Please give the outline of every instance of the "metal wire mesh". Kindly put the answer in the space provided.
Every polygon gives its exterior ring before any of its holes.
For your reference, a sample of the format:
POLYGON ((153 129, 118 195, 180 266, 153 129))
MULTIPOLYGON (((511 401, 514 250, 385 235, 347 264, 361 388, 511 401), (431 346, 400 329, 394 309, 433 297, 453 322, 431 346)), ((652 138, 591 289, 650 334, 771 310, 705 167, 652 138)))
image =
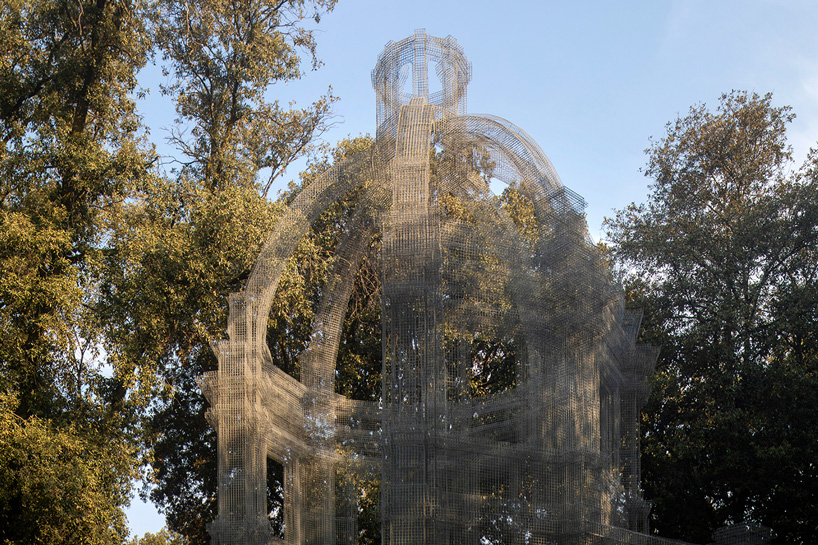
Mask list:
POLYGON ((644 533, 649 506, 640 493, 638 414, 647 394, 646 380, 657 358, 656 348, 635 344, 640 316, 624 313, 622 291, 609 278, 605 264, 587 235, 581 198, 563 186, 546 155, 520 128, 500 118, 466 114, 466 88, 472 69, 454 38, 436 39, 419 30, 411 37, 385 46, 371 75, 377 102, 377 140, 372 149, 341 162, 301 191, 263 248, 245 290, 230 297, 229 338, 214 345, 220 367, 201 381, 211 405, 210 418, 218 432, 219 516, 210 529, 214 543, 355 544, 359 539, 363 507, 379 481, 381 540, 390 545, 440 544, 665 543, 644 533), (315 318, 310 346, 300 357, 300 382, 275 367, 265 341, 270 306, 287 259, 322 211, 354 190, 361 196, 335 252, 335 263, 315 318), (382 273, 382 390, 380 402, 353 401, 334 392, 335 368, 345 314, 361 259, 374 250, 382 273), (284 538, 273 537, 267 517, 266 486, 267 457, 284 465, 284 538), (488 188, 492 179, 508 183, 532 211, 534 223, 524 226, 488 188), (442 90, 429 93, 430 63, 442 90))

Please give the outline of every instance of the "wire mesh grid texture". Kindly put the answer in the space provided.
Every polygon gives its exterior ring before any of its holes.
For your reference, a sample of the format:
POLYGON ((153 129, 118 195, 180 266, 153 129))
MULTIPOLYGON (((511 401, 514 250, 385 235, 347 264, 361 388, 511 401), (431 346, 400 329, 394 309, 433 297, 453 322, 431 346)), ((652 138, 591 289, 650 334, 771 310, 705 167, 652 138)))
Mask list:
MULTIPOLYGON (((380 520, 380 540, 387 545, 514 544, 651 544, 672 542, 646 534, 649 506, 640 493, 639 413, 659 350, 635 343, 641 315, 625 311, 622 290, 611 278, 603 257, 587 235, 582 199, 563 185, 546 155, 524 131, 502 118, 466 113, 466 89, 472 69, 456 39, 416 34, 385 46, 371 75, 377 102, 376 140, 371 148, 340 161, 300 192, 263 247, 244 291, 230 297, 228 338, 213 345, 220 367, 200 380, 211 406, 208 417, 218 433, 218 517, 209 528, 215 544, 357 544, 364 516, 380 520), (308 348, 299 356, 299 380, 275 367, 266 340, 271 304, 288 260, 321 213, 344 197, 355 202, 335 246, 333 263, 316 311, 308 348), (336 392, 336 364, 345 318, 363 262, 378 268, 381 302, 381 390, 378 401, 356 400, 336 392), (271 459, 282 469, 283 529, 272 532, 266 485, 271 459), (489 186, 502 181, 530 213, 523 221, 489 186), (433 66, 440 89, 430 93, 429 72, 433 66)), ((719 535, 719 543, 743 543, 749 532, 719 535)))

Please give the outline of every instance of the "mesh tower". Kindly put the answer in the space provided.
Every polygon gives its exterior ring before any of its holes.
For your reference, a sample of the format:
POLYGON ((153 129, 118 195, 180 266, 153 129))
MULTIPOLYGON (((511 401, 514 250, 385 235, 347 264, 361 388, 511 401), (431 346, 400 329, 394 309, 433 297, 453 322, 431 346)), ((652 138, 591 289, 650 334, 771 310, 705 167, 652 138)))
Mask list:
POLYGON ((365 503, 379 485, 381 538, 387 545, 656 543, 664 540, 644 534, 649 506, 640 495, 638 416, 658 350, 635 343, 641 316, 624 311, 622 291, 608 276, 607 267, 587 234, 581 197, 564 187, 547 157, 525 132, 500 117, 466 114, 466 89, 472 69, 456 40, 431 37, 418 30, 413 36, 385 46, 371 75, 377 102, 377 137, 372 148, 339 162, 302 190, 265 244, 244 290, 231 296, 227 339, 214 344, 219 370, 202 376, 202 387, 210 403, 209 419, 218 432, 219 515, 210 528, 214 544, 356 544, 365 503), (300 381, 275 367, 266 340, 271 305, 287 261, 320 215, 341 198, 353 203, 338 238, 330 274, 321 292, 308 348, 299 356, 300 381), (336 366, 345 315, 363 262, 379 270, 381 289, 382 392, 379 402, 353 400, 336 393, 336 366), (284 468, 284 538, 272 534, 266 497, 268 459, 284 468), (494 196, 489 185, 501 182, 508 185, 506 200, 494 196))

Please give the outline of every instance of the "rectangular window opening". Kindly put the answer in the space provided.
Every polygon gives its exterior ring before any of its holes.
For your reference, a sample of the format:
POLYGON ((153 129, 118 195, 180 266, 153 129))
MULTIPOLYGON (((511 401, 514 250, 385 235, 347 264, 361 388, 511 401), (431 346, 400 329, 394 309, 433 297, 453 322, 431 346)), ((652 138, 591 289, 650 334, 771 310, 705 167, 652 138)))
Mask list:
POLYGON ((284 468, 283 464, 267 456, 267 476, 266 480, 267 498, 267 511, 272 530, 273 535, 281 539, 285 538, 285 508, 284 485, 284 468))

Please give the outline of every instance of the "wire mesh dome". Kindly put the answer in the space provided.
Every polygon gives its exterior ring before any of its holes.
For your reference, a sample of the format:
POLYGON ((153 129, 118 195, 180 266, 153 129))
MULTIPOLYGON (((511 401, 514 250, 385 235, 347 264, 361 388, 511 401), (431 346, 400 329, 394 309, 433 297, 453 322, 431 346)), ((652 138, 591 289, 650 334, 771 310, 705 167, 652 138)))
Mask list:
POLYGON ((202 385, 211 406, 209 417, 218 432, 219 516, 210 529, 214 543, 358 544, 364 513, 376 498, 381 540, 389 544, 655 543, 662 540, 645 535, 648 505, 640 496, 638 412, 647 395, 646 378, 656 362, 657 349, 635 343, 641 317, 624 312, 622 291, 610 280, 604 260, 587 235, 581 198, 563 186, 545 153, 520 129, 502 118, 466 114, 466 88, 472 69, 454 38, 439 39, 418 31, 411 37, 385 46, 371 75, 377 102, 377 138, 371 148, 344 159, 302 189, 262 249, 245 290, 230 297, 228 339, 214 344, 219 370, 203 376, 202 385), (266 340, 271 305, 287 261, 318 218, 340 198, 351 204, 335 248, 331 273, 323 286, 308 348, 299 356, 299 381, 274 365, 266 340), (336 366, 344 321, 363 262, 378 272, 380 287, 381 392, 377 400, 361 401, 336 393, 336 366), (272 533, 267 502, 268 459, 283 466, 283 533, 272 533), (489 186, 496 181, 507 183, 506 200, 494 195, 489 186), (428 77, 432 66, 441 90, 430 93, 428 77))

